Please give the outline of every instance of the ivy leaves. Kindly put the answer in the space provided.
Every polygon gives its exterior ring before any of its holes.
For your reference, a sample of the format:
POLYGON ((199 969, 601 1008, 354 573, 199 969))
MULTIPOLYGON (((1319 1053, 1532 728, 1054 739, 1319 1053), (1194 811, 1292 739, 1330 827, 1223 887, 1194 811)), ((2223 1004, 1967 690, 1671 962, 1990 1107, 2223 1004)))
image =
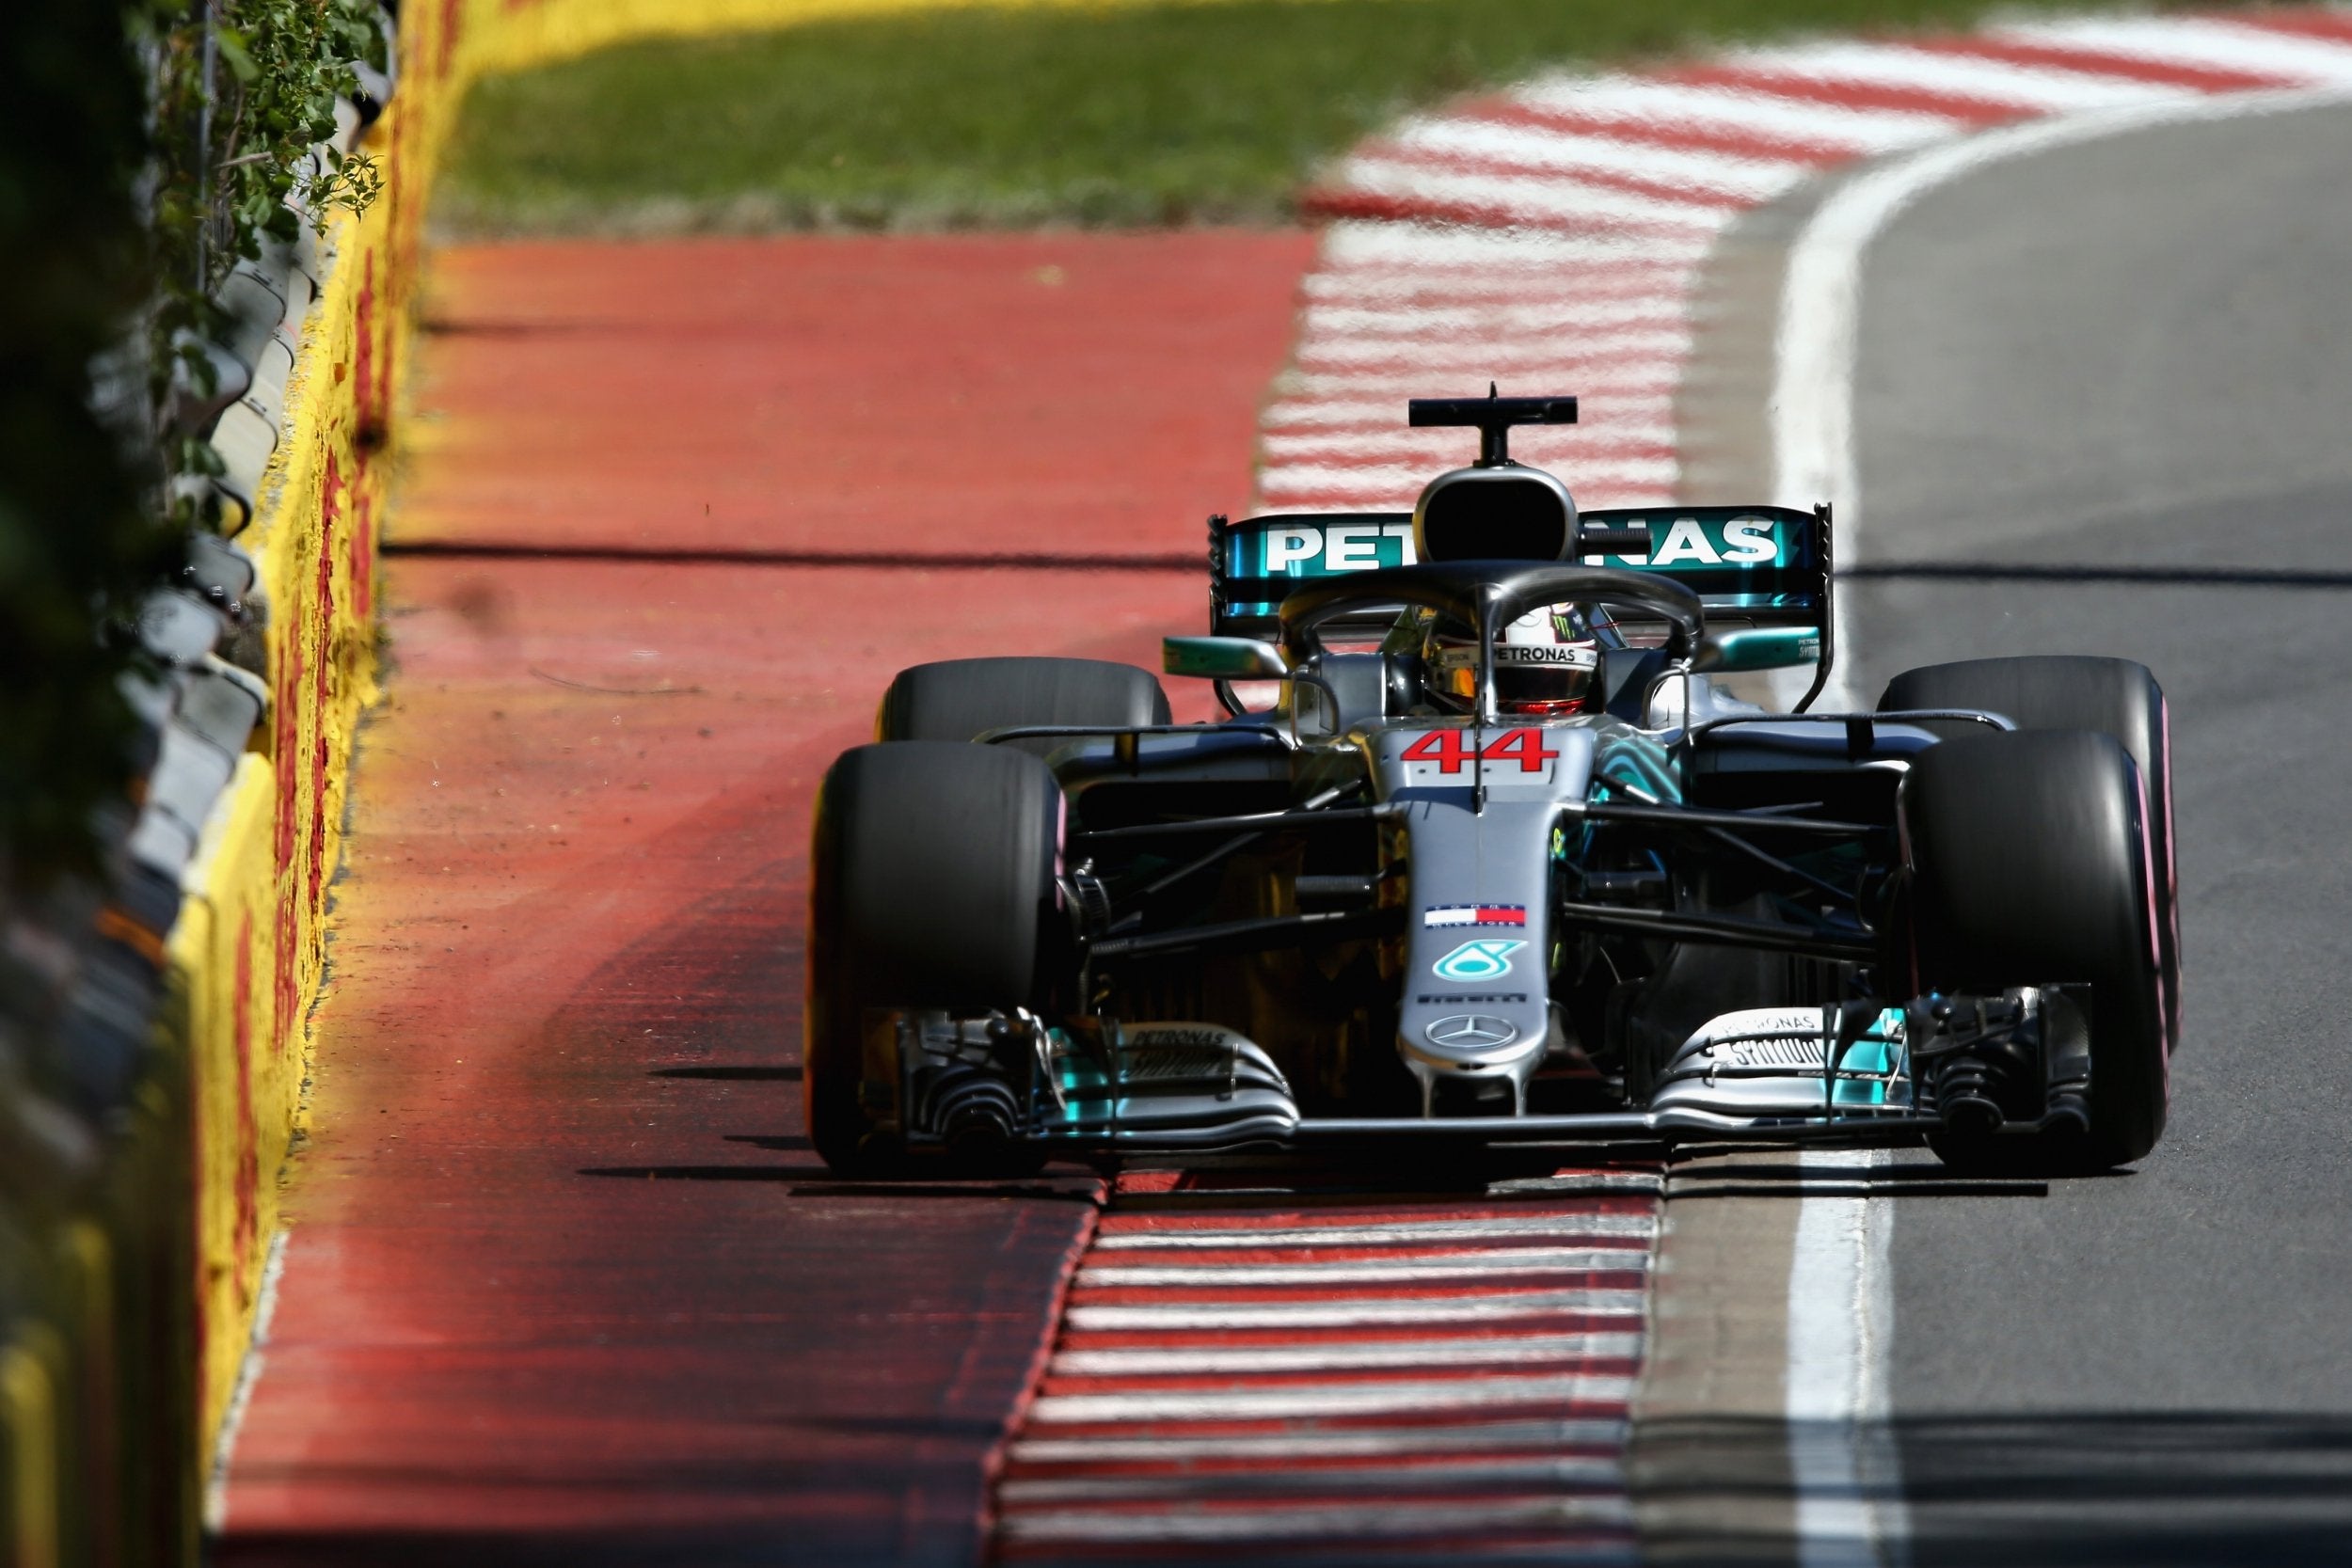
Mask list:
POLYGON ((262 239, 294 240, 304 218, 320 233, 335 210, 362 211, 382 192, 382 173, 372 157, 316 148, 336 134, 335 101, 357 90, 355 59, 381 68, 386 50, 378 10, 369 0, 220 0, 210 22, 210 42, 221 72, 215 82, 211 168, 217 212, 226 222, 223 251, 247 260, 259 257, 262 239), (286 204, 290 196, 303 209, 299 214, 286 204))

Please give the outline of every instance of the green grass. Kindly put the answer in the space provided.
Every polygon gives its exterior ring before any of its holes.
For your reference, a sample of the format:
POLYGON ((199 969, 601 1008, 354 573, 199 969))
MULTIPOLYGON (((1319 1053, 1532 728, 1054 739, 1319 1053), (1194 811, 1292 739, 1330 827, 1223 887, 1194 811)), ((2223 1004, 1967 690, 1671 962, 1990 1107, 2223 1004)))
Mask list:
POLYGON ((638 44, 478 85, 466 106, 436 217, 471 231, 1101 226, 1279 222, 1294 215, 1297 190, 1322 164, 1399 112, 1553 66, 1623 64, 1717 42, 1808 32, 1963 24, 1994 8, 1984 0, 1241 0, 1143 8, 958 10, 818 24, 771 34, 638 44))

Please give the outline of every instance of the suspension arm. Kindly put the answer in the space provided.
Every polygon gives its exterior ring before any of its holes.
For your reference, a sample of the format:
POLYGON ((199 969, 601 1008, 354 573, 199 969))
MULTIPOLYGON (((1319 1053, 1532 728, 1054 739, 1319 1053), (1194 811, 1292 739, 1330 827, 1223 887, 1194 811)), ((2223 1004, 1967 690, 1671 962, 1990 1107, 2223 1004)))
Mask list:
POLYGON ((1088 949, 1089 961, 1194 952, 1269 950, 1320 941, 1395 934, 1403 928, 1405 910, 1394 907, 1372 910, 1309 913, 1218 923, 1096 941, 1088 949))
POLYGON ((1645 910, 1601 904, 1570 902, 1556 907, 1563 923, 1660 939, 1742 947, 1867 963, 1882 957, 1879 944, 1871 938, 1788 924, 1729 916, 1645 910))

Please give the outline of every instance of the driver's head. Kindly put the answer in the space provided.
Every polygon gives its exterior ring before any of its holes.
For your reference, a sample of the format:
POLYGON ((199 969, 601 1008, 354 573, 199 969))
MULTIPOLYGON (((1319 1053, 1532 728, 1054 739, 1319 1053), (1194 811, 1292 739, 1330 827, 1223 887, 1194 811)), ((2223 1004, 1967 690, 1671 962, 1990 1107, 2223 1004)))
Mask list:
MULTIPOLYGON (((1504 713, 1547 717, 1592 712, 1598 707, 1597 666, 1600 653, 1586 611, 1577 605, 1564 605, 1533 610, 1502 629, 1496 641, 1494 673, 1498 708, 1504 713)), ((1478 669, 1478 644, 1458 626, 1440 624, 1434 627, 1423 654, 1430 693, 1443 705, 1468 710, 1475 702, 1478 669)))

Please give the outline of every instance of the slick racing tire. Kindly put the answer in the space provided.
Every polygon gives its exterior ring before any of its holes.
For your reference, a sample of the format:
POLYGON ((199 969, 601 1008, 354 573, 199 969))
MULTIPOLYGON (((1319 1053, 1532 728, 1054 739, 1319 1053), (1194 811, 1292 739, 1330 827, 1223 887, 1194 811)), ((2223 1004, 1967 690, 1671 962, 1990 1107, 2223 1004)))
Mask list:
MULTIPOLYGON (((1100 660, 1025 657, 960 659, 923 664, 901 671, 885 694, 878 716, 877 739, 969 741, 988 730, 1018 726, 1073 726, 1127 728, 1169 723, 1172 710, 1156 676, 1137 667, 1100 660)), ((1042 754, 1069 742, 1041 737, 1009 743, 1042 754)))
POLYGON ((814 826, 804 997, 803 1088, 808 1134, 817 1152, 838 1173, 885 1174, 904 1164, 895 1136, 899 1080, 894 1039, 866 1037, 867 1008, 936 1008, 973 1014, 1025 1006, 1037 996, 1041 922, 1055 895, 1064 797, 1042 760, 1018 750, 934 741, 901 741, 856 747, 839 757, 819 787, 814 826))
MULTIPOLYGON (((2129 752, 2148 788, 2168 1049, 2177 1047, 2182 1034, 2180 957, 2168 705, 2152 672, 2135 661, 2098 657, 2037 656, 1963 661, 1915 669, 1894 678, 1880 700, 1880 710, 1970 707, 2007 716, 2022 730, 2090 729, 2111 735, 2129 752)), ((1978 726, 1936 724, 1929 726, 1949 735, 1978 726)))
POLYGON ((2090 1130, 2084 1136, 1937 1136, 1930 1141, 1948 1164, 2032 1169, 2050 1174, 2103 1169, 2143 1157, 2162 1134, 2168 1107, 2168 1063, 2154 938, 2144 788, 2134 761, 2111 736, 2078 730, 1980 734, 1945 741, 1919 756, 1902 788, 1902 827, 1910 859, 1914 942, 1921 990, 1979 993, 2049 981, 2091 984, 2090 1130))

